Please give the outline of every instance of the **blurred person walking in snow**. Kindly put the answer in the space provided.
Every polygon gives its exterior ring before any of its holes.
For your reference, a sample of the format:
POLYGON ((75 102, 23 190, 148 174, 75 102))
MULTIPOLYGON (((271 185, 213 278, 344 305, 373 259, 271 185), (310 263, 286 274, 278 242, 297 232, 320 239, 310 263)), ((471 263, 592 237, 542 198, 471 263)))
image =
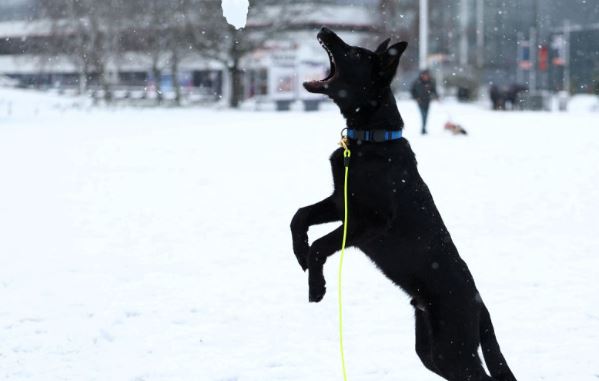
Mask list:
POLYGON ((437 94, 435 81, 431 77, 429 70, 422 70, 419 75, 412 85, 411 92, 412 97, 417 103, 421 113, 422 119, 422 133, 423 135, 427 133, 426 127, 430 103, 434 99, 438 99, 438 94, 437 94))

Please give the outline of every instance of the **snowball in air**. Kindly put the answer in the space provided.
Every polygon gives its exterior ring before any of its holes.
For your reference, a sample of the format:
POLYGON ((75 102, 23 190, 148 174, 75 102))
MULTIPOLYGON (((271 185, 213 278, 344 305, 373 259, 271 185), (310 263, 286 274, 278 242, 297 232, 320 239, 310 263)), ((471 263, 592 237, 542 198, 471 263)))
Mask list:
POLYGON ((247 19, 247 15, 249 6, 249 0, 222 0, 222 4, 223 14, 229 24, 233 26, 238 29, 245 27, 247 19))

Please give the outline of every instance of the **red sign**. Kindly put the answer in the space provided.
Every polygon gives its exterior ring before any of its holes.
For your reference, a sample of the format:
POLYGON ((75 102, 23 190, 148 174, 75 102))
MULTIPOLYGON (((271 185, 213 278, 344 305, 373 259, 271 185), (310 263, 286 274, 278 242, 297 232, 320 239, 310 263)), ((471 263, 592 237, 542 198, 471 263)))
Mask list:
POLYGON ((548 47, 544 45, 544 46, 540 47, 538 55, 539 55, 539 70, 543 71, 547 71, 548 67, 548 63, 549 53, 548 47))

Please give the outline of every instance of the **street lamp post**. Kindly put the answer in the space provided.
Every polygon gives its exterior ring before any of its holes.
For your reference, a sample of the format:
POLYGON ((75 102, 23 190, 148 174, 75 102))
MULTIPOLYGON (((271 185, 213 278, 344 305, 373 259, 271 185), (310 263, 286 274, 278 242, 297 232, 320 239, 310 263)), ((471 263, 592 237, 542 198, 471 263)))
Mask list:
POLYGON ((476 41, 477 50, 476 59, 477 68, 481 71, 484 65, 484 31, 485 27, 484 16, 484 0, 477 0, 476 7, 476 20, 477 25, 476 30, 477 30, 476 41))
POLYGON ((529 72, 529 91, 532 93, 537 90, 536 76, 537 54, 537 27, 531 27, 529 33, 529 38, 530 60, 530 64, 531 66, 529 72))
POLYGON ((564 22, 563 31, 564 29, 564 40, 565 46, 563 50, 564 52, 564 60, 563 81, 563 86, 564 90, 569 94, 571 89, 570 78, 570 49, 571 27, 570 22, 567 18, 564 22))
POLYGON ((537 75, 538 57, 540 37, 539 32, 540 31, 539 24, 539 0, 534 0, 533 5, 533 13, 534 21, 533 25, 530 29, 529 37, 530 43, 530 57, 531 67, 529 73, 529 88, 530 92, 535 92, 537 89, 537 75))
POLYGON ((420 0, 419 23, 419 66, 421 70, 427 69, 428 45, 428 0, 420 0))
POLYGON ((459 62, 462 70, 466 70, 469 62, 468 41, 468 29, 469 17, 468 0, 460 0, 460 11, 459 15, 460 27, 460 33, 459 56, 459 62))

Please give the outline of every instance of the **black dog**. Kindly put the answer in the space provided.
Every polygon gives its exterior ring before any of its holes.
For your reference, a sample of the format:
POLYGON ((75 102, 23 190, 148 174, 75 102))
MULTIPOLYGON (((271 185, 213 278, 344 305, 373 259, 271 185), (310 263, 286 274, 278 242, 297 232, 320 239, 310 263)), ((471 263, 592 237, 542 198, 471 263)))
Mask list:
MULTIPOLYGON (((515 380, 499 348, 488 312, 478 292, 468 268, 459 255, 436 207, 429 190, 419 174, 414 154, 406 140, 398 136, 403 128, 403 122, 390 87, 401 56, 408 44, 404 41, 388 47, 388 39, 373 52, 359 47, 349 46, 330 30, 323 28, 318 34, 318 38, 330 57, 330 74, 323 80, 303 83, 309 92, 326 94, 338 105, 347 122, 351 159, 349 185, 348 245, 361 249, 378 267, 382 272, 411 296, 416 318, 416 351, 426 367, 447 380, 463 381, 470 380, 515 380), (481 344, 486 364, 492 376, 486 375, 477 352, 481 344)), ((309 269, 309 301, 319 302, 325 294, 323 266, 327 258, 339 250, 343 231, 341 226, 309 245, 307 233, 311 225, 343 220, 344 150, 338 148, 330 158, 335 186, 333 194, 318 203, 298 210, 291 223, 294 252, 302 268, 309 269)))
POLYGON ((489 88, 489 93, 493 110, 506 110, 508 109, 507 105, 510 104, 510 110, 522 110, 521 98, 520 94, 524 92, 528 91, 528 87, 520 84, 513 84, 507 87, 499 86, 494 84, 489 88))

